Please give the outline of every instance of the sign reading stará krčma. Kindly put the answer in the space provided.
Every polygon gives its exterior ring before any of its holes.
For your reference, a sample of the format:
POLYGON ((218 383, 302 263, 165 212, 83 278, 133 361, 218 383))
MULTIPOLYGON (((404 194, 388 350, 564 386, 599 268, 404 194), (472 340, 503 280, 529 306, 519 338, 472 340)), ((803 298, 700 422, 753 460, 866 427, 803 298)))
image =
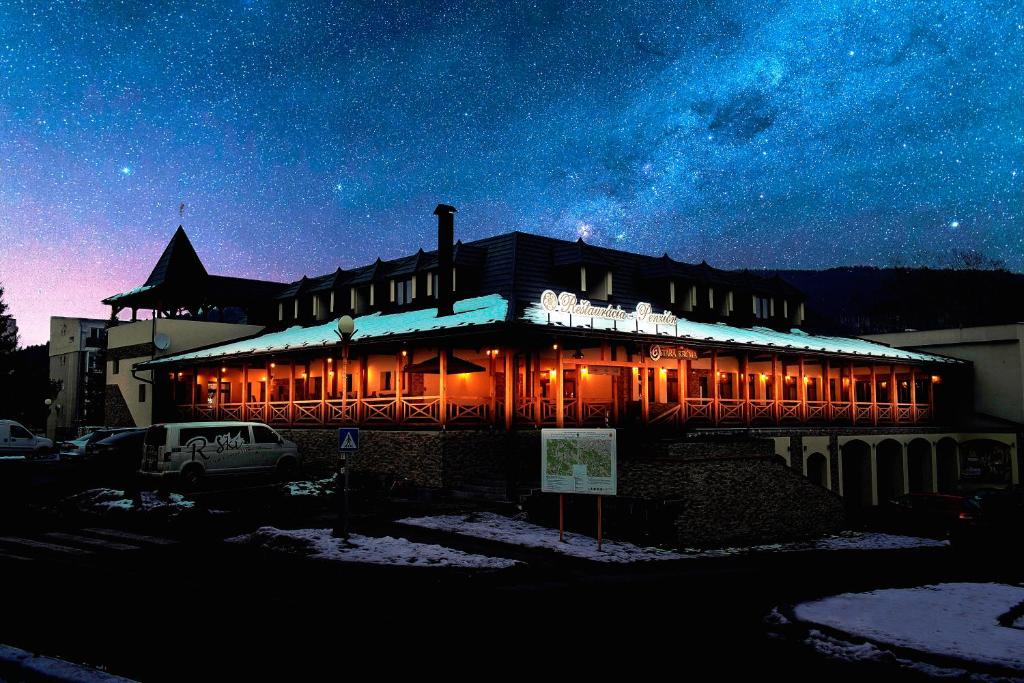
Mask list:
POLYGON ((617 495, 616 433, 614 429, 578 429, 544 428, 541 436, 542 458, 541 489, 545 492, 599 495, 617 495))

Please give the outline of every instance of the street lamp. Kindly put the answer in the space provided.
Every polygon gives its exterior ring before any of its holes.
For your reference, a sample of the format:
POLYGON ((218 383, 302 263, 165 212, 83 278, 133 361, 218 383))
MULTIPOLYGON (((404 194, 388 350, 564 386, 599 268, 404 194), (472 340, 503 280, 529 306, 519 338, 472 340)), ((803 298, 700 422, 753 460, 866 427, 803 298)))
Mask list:
MULTIPOLYGON (((338 516, 332 535, 347 540, 349 535, 349 473, 348 452, 340 451, 341 457, 340 461, 342 478, 336 481, 336 495, 338 506, 338 516)), ((343 392, 347 392, 349 349, 349 344, 355 329, 354 319, 347 314, 338 319, 336 332, 342 344, 342 373, 341 377, 343 392)))

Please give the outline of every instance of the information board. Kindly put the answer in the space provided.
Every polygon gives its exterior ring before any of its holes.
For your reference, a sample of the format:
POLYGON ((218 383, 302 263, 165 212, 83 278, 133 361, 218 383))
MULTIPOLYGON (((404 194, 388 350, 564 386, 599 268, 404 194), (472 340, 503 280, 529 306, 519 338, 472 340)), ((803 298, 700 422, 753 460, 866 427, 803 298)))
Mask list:
POLYGON ((541 487, 543 492, 568 493, 599 495, 617 495, 616 433, 614 429, 590 429, 544 428, 541 435, 542 465, 541 487))

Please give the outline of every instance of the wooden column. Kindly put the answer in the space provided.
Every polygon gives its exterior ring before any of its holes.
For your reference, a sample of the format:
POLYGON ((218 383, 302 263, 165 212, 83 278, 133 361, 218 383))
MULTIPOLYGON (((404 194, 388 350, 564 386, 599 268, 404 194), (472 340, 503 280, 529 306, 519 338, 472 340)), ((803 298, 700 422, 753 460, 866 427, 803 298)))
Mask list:
POLYGON ((850 384, 849 385, 848 396, 850 407, 852 423, 856 424, 856 381, 853 362, 851 362, 848 367, 850 384))
POLYGON ((196 415, 195 411, 196 403, 196 395, 199 389, 199 371, 198 367, 193 367, 193 372, 191 384, 191 419, 195 420, 196 415))
POLYGON ((541 375, 540 350, 534 352, 532 359, 532 375, 533 397, 535 424, 539 427, 543 424, 542 411, 541 384, 541 375))
POLYGON ((512 428, 515 411, 515 404, 514 384, 518 373, 513 366, 513 355, 510 350, 504 350, 504 368, 505 372, 504 393, 504 422, 506 430, 510 430, 512 428))
POLYGON ((289 360, 289 380, 288 403, 288 414, 287 418, 289 423, 294 420, 294 404, 295 382, 295 364, 294 360, 289 360))
POLYGON ((576 420, 577 426, 582 426, 583 422, 583 399, 584 391, 583 387, 584 381, 583 366, 578 363, 575 364, 576 388, 576 408, 577 416, 576 420))
POLYGON ((831 367, 829 358, 825 357, 821 362, 822 372, 822 398, 825 403, 825 413, 826 421, 831 421, 832 417, 831 407, 832 395, 830 383, 830 373, 831 367))
POLYGON ((217 379, 214 410, 214 420, 219 419, 221 410, 222 400, 221 390, 222 374, 222 368, 218 364, 217 373, 217 379))
MULTIPOLYGON (((911 367, 910 382, 910 387, 911 418, 913 422, 918 422, 917 413, 916 382, 916 368, 911 367)), ((929 382, 929 388, 931 385, 929 382)))
POLYGON ((356 359, 357 363, 356 372, 353 372, 353 384, 357 399, 356 414, 356 420, 360 425, 363 421, 365 416, 365 407, 364 403, 365 397, 365 383, 366 375, 365 360, 366 356, 363 354, 357 354, 356 359))
POLYGON ((772 387, 773 385, 773 399, 775 419, 777 423, 781 422, 781 407, 782 385, 782 375, 780 371, 779 364, 778 354, 773 353, 771 357, 772 387))
POLYGON ((711 356, 711 381, 712 417, 713 423, 717 425, 719 421, 719 392, 720 382, 718 366, 718 354, 717 349, 712 349, 711 356))
POLYGON ((447 356, 448 350, 442 347, 439 351, 439 417, 442 428, 445 427, 447 420, 447 389, 446 385, 447 369, 447 356))
POLYGON ((751 422, 751 412, 748 377, 749 371, 749 360, 747 352, 743 352, 742 355, 740 367, 739 396, 742 402, 741 406, 743 413, 745 423, 749 426, 751 422))
POLYGON ((897 380, 896 366, 893 363, 890 367, 889 378, 890 392, 889 396, 893 423, 898 424, 898 410, 899 394, 897 380))
POLYGON ((556 358, 556 392, 555 396, 556 406, 556 423, 557 427, 564 427, 564 391, 563 387, 564 377, 564 369, 561 346, 555 350, 556 358))
POLYGON ((264 415, 265 419, 268 423, 271 421, 270 404, 272 401, 272 397, 271 388, 273 384, 273 376, 274 364, 268 359, 266 363, 266 375, 267 379, 266 384, 266 388, 264 400, 264 415))
POLYGON ((404 412, 402 400, 403 364, 403 358, 399 350, 395 355, 395 422, 401 425, 404 421, 404 412))
POLYGON ((247 362, 242 365, 242 401, 241 418, 244 420, 248 420, 249 388, 248 375, 249 365, 247 362))
POLYGON ((679 421, 681 425, 685 423, 687 418, 686 409, 686 403, 688 372, 690 363, 689 359, 683 359, 681 358, 677 360, 677 398, 679 405, 679 421))
MULTIPOLYGON (((872 360, 870 367, 870 397, 872 417, 873 424, 878 425, 877 397, 877 381, 875 364, 872 360)), ((877 504, 877 499, 874 503, 877 504)))
POLYGON ((798 396, 800 403, 800 415, 802 421, 806 421, 808 412, 807 409, 807 385, 805 359, 802 354, 798 356, 798 373, 799 375, 797 380, 798 396))
POLYGON ((489 421, 491 425, 495 424, 497 419, 496 412, 496 376, 495 374, 496 366, 494 354, 488 349, 489 394, 489 421))

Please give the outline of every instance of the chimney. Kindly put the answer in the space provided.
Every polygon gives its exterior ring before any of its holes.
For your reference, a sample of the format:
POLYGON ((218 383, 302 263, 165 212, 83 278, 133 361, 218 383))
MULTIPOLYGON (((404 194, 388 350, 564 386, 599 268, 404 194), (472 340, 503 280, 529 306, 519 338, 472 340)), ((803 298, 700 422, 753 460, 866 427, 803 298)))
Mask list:
POLYGON ((434 212, 438 219, 438 242, 437 246, 438 260, 438 285, 436 294, 437 300, 438 317, 453 314, 452 276, 453 266, 454 217, 455 207, 443 204, 438 204, 434 212))

